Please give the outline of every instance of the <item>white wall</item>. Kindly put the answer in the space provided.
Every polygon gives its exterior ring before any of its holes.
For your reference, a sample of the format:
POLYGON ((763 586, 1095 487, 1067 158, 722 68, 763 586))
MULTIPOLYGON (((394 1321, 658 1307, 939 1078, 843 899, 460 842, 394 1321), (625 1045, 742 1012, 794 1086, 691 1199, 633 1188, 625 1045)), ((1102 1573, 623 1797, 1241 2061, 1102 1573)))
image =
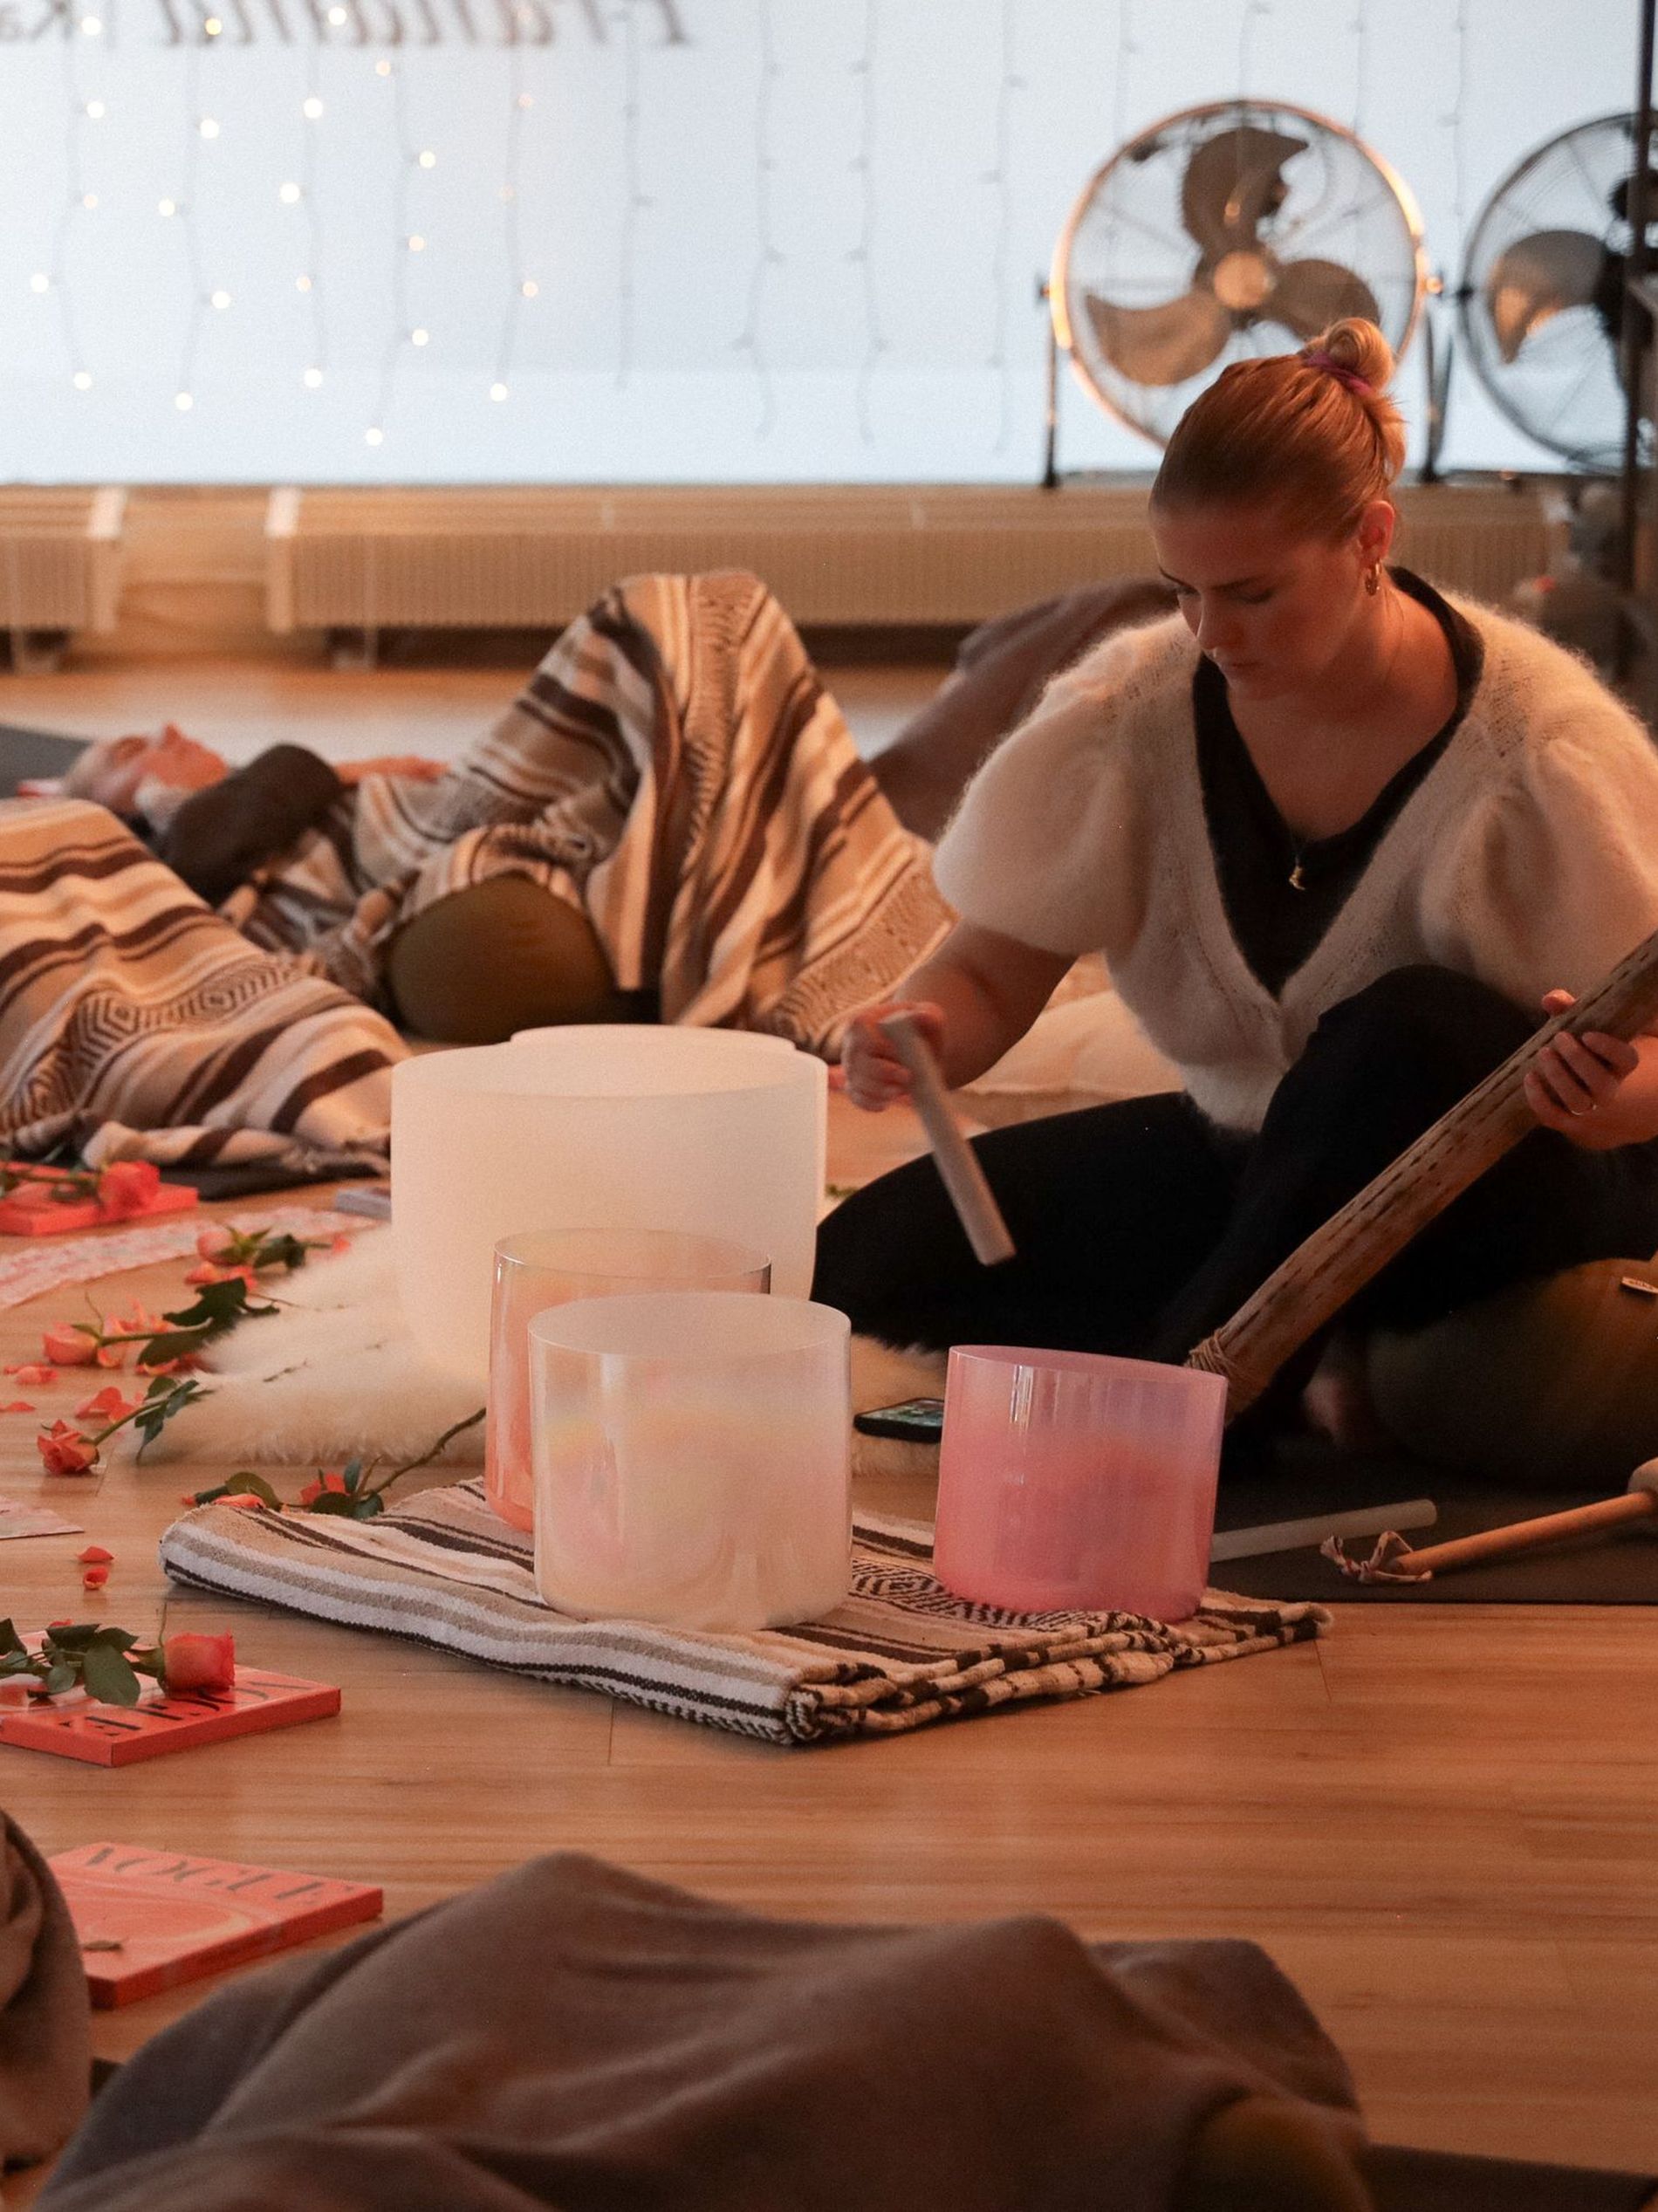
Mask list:
MULTIPOLYGON (((1462 229, 1517 157, 1568 123, 1630 104, 1634 0, 1465 0, 1466 80, 1456 0, 0 0, 0 476, 32 481, 1031 479, 1039 466, 1044 326, 1033 291, 1071 201, 1117 141, 1176 107, 1247 90, 1353 120, 1415 192, 1434 260, 1455 277, 1462 229)), ((1458 376, 1446 459, 1469 466, 1524 465, 1540 457, 1458 376)), ((1145 469, 1155 454, 1069 390, 1062 457, 1069 466, 1145 469)), ((1403 397, 1420 414, 1419 357, 1403 373, 1403 397)))

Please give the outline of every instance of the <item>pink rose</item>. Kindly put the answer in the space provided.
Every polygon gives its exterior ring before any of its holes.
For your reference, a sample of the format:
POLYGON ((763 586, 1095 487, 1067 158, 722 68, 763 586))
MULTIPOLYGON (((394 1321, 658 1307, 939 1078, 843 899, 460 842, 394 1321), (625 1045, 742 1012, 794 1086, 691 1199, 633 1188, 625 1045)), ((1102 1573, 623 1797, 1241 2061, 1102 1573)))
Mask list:
POLYGON ((162 1645, 163 1685, 168 1691, 223 1691, 234 1687, 236 1670, 234 1636, 228 1634, 214 1635, 194 1633, 180 1633, 165 1639, 162 1645))
POLYGON ((60 1476, 77 1476, 89 1472, 96 1466, 98 1456, 97 1448, 76 1428, 58 1420, 48 1429, 40 1430, 37 1437, 37 1447, 47 1473, 60 1476))
POLYGON ((55 1380, 55 1367, 44 1363, 23 1363, 6 1366, 3 1372, 14 1377, 19 1386, 24 1387, 41 1387, 55 1380))
POLYGON ((99 1202, 106 1213, 120 1217, 143 1213, 153 1202, 160 1187, 160 1168, 154 1162, 136 1161, 122 1161, 113 1163, 99 1173, 97 1188, 99 1202))
POLYGON ((199 1286, 240 1279, 251 1289, 257 1287, 254 1270, 250 1264, 227 1266, 203 1260, 187 1273, 184 1279, 188 1285, 199 1286))
POLYGON ((231 1249, 236 1241, 235 1232, 222 1223, 215 1223, 202 1229, 195 1239, 195 1250, 200 1257, 206 1260, 218 1260, 231 1249))
POLYGON ((325 1493, 346 1494, 346 1487, 342 1474, 336 1471, 320 1471, 317 1479, 304 1485, 298 1495, 298 1503, 303 1506, 309 1506, 325 1493))
POLYGON ((79 1325, 65 1325, 47 1330, 43 1335, 43 1350, 46 1359, 58 1366, 94 1364, 99 1349, 96 1333, 79 1325))

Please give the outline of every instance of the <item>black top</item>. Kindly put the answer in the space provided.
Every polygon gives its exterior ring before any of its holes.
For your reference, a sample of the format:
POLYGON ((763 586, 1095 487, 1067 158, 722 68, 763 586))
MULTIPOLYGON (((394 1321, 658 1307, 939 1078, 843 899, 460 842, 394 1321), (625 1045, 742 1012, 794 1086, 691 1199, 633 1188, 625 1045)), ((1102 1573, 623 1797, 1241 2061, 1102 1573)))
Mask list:
POLYGON ((151 840, 156 855, 202 898, 216 907, 258 867, 322 819, 346 787, 329 764, 304 747, 284 743, 271 748, 245 767, 190 795, 151 840))
POLYGON ((1448 722, 1395 774, 1360 820, 1330 838, 1299 841, 1272 801, 1232 718, 1224 676, 1210 660, 1200 659, 1192 683, 1197 760, 1209 836, 1227 919, 1240 949, 1257 978, 1276 996, 1315 949, 1363 873, 1389 825, 1442 755, 1466 713, 1481 675, 1484 649, 1478 633, 1436 591, 1407 570, 1390 570, 1393 582, 1434 614, 1447 639, 1456 677, 1456 701, 1448 722))

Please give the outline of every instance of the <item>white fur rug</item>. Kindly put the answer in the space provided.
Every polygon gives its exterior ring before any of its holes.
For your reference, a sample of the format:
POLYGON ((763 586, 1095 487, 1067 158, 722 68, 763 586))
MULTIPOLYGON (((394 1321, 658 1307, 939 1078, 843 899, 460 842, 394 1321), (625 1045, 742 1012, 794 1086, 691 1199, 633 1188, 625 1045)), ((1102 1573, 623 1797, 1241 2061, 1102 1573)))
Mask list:
MULTIPOLYGON (((432 1366, 417 1349, 401 1317, 395 1291, 392 1229, 357 1235, 348 1254, 312 1262, 271 1287, 285 1305, 278 1315, 248 1320, 209 1350, 202 1381, 209 1394, 169 1421, 145 1455, 145 1464, 184 1461, 260 1465, 335 1465, 356 1454, 409 1461, 420 1455, 444 1429, 477 1408, 477 1391, 432 1366)), ((480 1427, 464 1433, 447 1448, 442 1464, 477 1463, 483 1455, 480 1427)))
MULTIPOLYGON (((312 1262, 272 1287, 285 1304, 277 1315, 248 1320, 209 1351, 202 1380, 208 1394, 169 1421, 145 1455, 145 1466, 187 1462, 214 1466, 336 1466, 355 1455, 400 1461, 418 1458, 445 1429, 476 1409, 478 1392, 434 1366, 416 1348, 399 1309, 394 1278, 394 1232, 389 1228, 356 1236, 348 1254, 312 1262)), ((853 1346, 853 1404, 859 1410, 942 1391, 943 1355, 899 1352, 859 1338, 853 1346)), ((860 1473, 908 1473, 930 1466, 936 1454, 919 1445, 860 1437, 855 1440, 855 1467, 860 1473)), ((483 1456, 482 1426, 455 1438, 439 1464, 476 1465, 483 1456)), ((115 1458, 132 1460, 136 1446, 129 1428, 116 1439, 115 1458)))

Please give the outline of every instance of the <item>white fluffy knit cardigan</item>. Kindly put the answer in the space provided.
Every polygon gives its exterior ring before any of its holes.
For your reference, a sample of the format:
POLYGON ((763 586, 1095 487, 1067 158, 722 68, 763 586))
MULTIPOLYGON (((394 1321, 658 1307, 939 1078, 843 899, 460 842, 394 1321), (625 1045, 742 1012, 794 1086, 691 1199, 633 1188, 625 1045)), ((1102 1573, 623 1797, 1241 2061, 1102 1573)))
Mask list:
POLYGON ((1228 924, 1209 843, 1197 764, 1191 691, 1197 647, 1179 615, 1113 637, 1053 681, 1035 712, 971 783, 935 858, 938 887, 963 918, 1059 955, 1103 950, 1119 992, 1154 1042, 1177 1065, 1194 1102, 1218 1124, 1252 1131, 1324 1012, 1392 969, 1429 962, 1475 976, 1529 1010, 1553 986, 1582 991, 1658 926, 1658 749, 1584 664, 1534 631, 1478 605, 1453 600, 1484 641, 1483 673, 1452 741, 1394 818, 1321 942, 1275 997, 1250 969, 1228 924))

